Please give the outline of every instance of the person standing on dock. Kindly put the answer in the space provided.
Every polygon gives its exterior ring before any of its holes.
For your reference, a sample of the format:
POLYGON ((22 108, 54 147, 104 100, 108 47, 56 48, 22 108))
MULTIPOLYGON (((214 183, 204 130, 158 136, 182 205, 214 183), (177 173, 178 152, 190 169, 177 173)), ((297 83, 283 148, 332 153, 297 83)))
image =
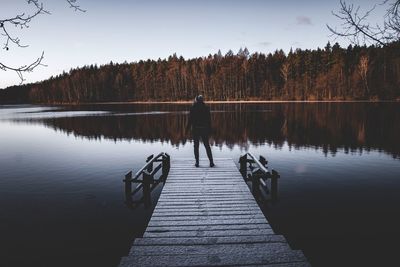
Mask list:
POLYGON ((215 165, 213 161, 213 157, 209 143, 209 136, 211 129, 211 121, 210 108, 204 103, 204 99, 202 95, 198 95, 195 99, 193 106, 190 108, 190 112, 187 127, 187 129, 192 129, 192 133, 194 142, 194 153, 196 162, 194 166, 199 167, 199 142, 200 137, 205 147, 208 158, 210 163, 210 167, 214 167, 215 165))

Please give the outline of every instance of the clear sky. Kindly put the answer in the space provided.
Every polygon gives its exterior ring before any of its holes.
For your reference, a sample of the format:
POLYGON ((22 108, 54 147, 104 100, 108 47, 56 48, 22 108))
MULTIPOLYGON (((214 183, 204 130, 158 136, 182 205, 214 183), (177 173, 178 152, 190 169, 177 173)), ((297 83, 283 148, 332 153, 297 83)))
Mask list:
MULTIPOLYGON (((280 48, 287 52, 291 48, 312 49, 325 46, 328 41, 335 42, 334 38, 330 37, 326 24, 339 25, 338 21, 330 12, 339 8, 339 0, 301 0, 170 0, 78 0, 80 5, 88 12, 74 12, 64 0, 43 0, 43 5, 53 14, 37 16, 31 23, 29 29, 20 30, 12 28, 12 32, 20 38, 22 43, 29 44, 29 48, 18 48, 11 46, 9 52, 1 48, 0 55, 1 62, 13 66, 21 65, 32 62, 44 51, 46 67, 39 67, 32 72, 24 75, 26 82, 40 81, 80 66, 94 64, 105 64, 111 62, 132 62, 140 60, 165 58, 174 53, 187 58, 198 57, 216 53, 220 48, 224 55, 230 48, 236 53, 240 47, 247 47, 251 53, 256 52, 268 53, 280 48)), ((32 12, 32 8, 23 0, 0 0, 0 18, 6 18, 22 12, 32 12)), ((0 70, 0 89, 21 82, 15 72, 0 70)), ((373 7, 374 0, 348 0, 366 8, 373 7)), ((338 42, 343 46, 347 46, 348 42, 339 38, 338 42)), ((382 15, 383 10, 378 10, 377 15, 382 15)))

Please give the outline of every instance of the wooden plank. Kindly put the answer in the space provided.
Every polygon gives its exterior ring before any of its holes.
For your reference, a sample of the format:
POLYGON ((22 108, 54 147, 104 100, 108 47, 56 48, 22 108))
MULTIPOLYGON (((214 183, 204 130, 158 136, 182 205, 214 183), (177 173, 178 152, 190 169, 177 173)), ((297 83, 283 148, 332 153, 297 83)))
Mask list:
MULTIPOLYGON (((235 188, 231 189, 223 188, 210 188, 204 189, 206 188, 202 188, 188 189, 188 187, 185 191, 185 193, 189 194, 194 193, 202 193, 207 194, 205 193, 213 194, 224 193, 241 194, 246 193, 248 194, 249 192, 243 189, 235 188)), ((163 194, 174 193, 182 192, 177 189, 171 188, 167 188, 166 187, 165 192, 163 188, 163 194)))
POLYGON ((205 216, 216 214, 227 214, 239 212, 247 212, 250 214, 262 214, 256 208, 248 209, 245 210, 241 207, 231 208, 233 207, 217 208, 204 208, 204 207, 200 209, 196 208, 189 208, 177 209, 174 207, 168 207, 166 208, 158 208, 153 212, 153 216, 155 217, 164 216, 169 216, 169 214, 171 214, 170 216, 175 216, 172 214, 176 213, 180 213, 179 212, 182 214, 189 213, 200 213, 204 215, 205 216))
POLYGON ((173 205, 160 205, 155 208, 154 211, 155 212, 159 210, 173 210, 177 211, 178 210, 187 211, 191 210, 192 211, 197 211, 195 210, 201 211, 205 210, 206 211, 216 211, 237 210, 244 210, 259 211, 259 207, 257 205, 239 204, 234 206, 230 205, 219 206, 205 205, 195 205, 191 204, 193 205, 185 205, 187 206, 179 205, 181 206, 173 205))
POLYGON ((134 247, 132 256, 127 257, 134 266, 215 266, 222 265, 229 266, 241 264, 253 265, 256 264, 272 264, 296 262, 305 262, 306 260, 301 252, 291 250, 285 243, 254 243, 252 244, 238 244, 183 246, 150 246, 152 247, 142 246, 134 247), (263 253, 258 253, 262 251, 263 253))
POLYGON ((226 190, 241 189, 244 191, 245 187, 241 185, 230 184, 222 185, 219 186, 215 184, 190 184, 186 185, 180 184, 176 184, 178 185, 171 185, 166 188, 166 190, 173 190, 171 189, 178 190, 186 190, 190 191, 191 188, 193 191, 206 190, 213 190, 222 189, 226 190), (222 187, 220 188, 217 187, 222 187))
POLYGON ((257 204, 252 201, 248 200, 221 200, 217 202, 213 201, 199 200, 191 202, 183 201, 176 201, 172 200, 170 201, 166 201, 160 202, 160 207, 167 205, 186 206, 190 205, 205 206, 213 206, 234 205, 238 205, 243 204, 241 205, 257 206, 255 205, 257 204))
POLYGON ((216 201, 226 199, 238 199, 255 200, 250 197, 250 196, 243 194, 222 194, 224 195, 216 194, 209 194, 205 193, 202 195, 201 193, 197 195, 192 194, 186 195, 182 195, 180 196, 175 194, 169 195, 165 194, 164 196, 160 197, 158 201, 171 200, 181 200, 192 201, 205 199, 206 200, 214 200, 216 201))
POLYGON ((232 177, 228 175, 226 179, 222 179, 220 176, 220 180, 215 179, 209 180, 208 181, 208 177, 205 177, 205 179, 183 179, 185 178, 179 179, 172 179, 168 182, 167 186, 176 186, 177 182, 185 185, 202 184, 222 184, 220 185, 226 184, 230 184, 233 186, 238 186, 240 187, 244 185, 243 181, 235 180, 228 180, 232 177))
MULTIPOLYGON (((261 243, 235 244, 237 243, 218 245, 214 244, 210 245, 178 245, 164 246, 160 245, 146 246, 142 246, 134 247, 133 252, 134 250, 135 255, 185 255, 189 254, 191 255, 202 254, 204 255, 215 254, 219 255, 228 254, 258 254, 254 252, 261 251, 274 251, 278 250, 287 256, 294 257, 287 260, 303 260, 303 258, 295 252, 291 250, 287 243, 269 243, 261 243)), ((269 254, 273 256, 273 253, 269 254)))
POLYGON ((136 246, 141 246, 164 245, 201 245, 224 244, 235 244, 258 243, 269 243, 278 242, 285 243, 286 241, 284 237, 280 235, 265 235, 263 236, 239 236, 217 237, 211 237, 189 238, 141 238, 135 239, 134 244, 136 246))
POLYGON ((235 182, 231 181, 207 182, 197 181, 188 182, 188 183, 179 182, 169 181, 171 182, 166 185, 168 188, 173 187, 181 187, 183 188, 188 186, 199 187, 199 186, 206 187, 206 189, 208 185, 215 185, 219 187, 226 188, 227 184, 229 187, 236 188, 234 187, 241 188, 245 188, 246 184, 243 184, 245 183, 239 181, 235 182))
POLYGON ((231 230, 209 230, 187 231, 177 231, 155 232, 145 232, 143 237, 214 237, 235 236, 264 235, 268 235, 275 234, 272 229, 249 229, 245 230, 241 229, 235 229, 231 230))
POLYGON ((160 199, 157 201, 161 201, 164 203, 172 203, 176 202, 186 204, 210 203, 214 203, 216 204, 219 202, 227 202, 248 203, 252 203, 257 204, 257 202, 251 202, 255 200, 253 200, 248 198, 228 198, 214 197, 211 197, 207 198, 203 198, 205 199, 199 198, 166 198, 160 199))
POLYGON ((196 195, 192 194, 185 195, 171 194, 165 194, 159 198, 159 201, 170 200, 177 199, 178 200, 182 199, 190 201, 191 199, 196 200, 203 200, 203 199, 207 200, 212 199, 212 200, 225 199, 243 199, 254 200, 252 197, 247 194, 222 194, 224 195, 216 194, 201 194, 201 193, 196 195))
POLYGON ((245 219, 227 220, 222 220, 224 219, 218 220, 212 220, 208 219, 200 221, 174 221, 172 224, 171 221, 153 221, 152 219, 148 225, 151 226, 157 226, 178 225, 221 225, 219 224, 227 225, 246 224, 267 223, 266 219, 264 218, 262 219, 248 219, 250 220, 245 219))
POLYGON ((228 195, 220 196, 216 195, 192 196, 189 195, 185 196, 181 196, 171 195, 169 196, 165 195, 161 197, 158 201, 177 201, 181 200, 188 201, 213 201, 234 200, 250 200, 255 202, 256 201, 247 195, 237 195, 233 194, 235 195, 228 195))
POLYGON ((200 200, 191 202, 173 201, 160 201, 156 204, 160 206, 160 207, 168 205, 176 205, 177 207, 184 206, 191 206, 195 205, 197 206, 201 205, 208 206, 218 206, 231 205, 235 204, 237 205, 258 207, 257 203, 253 200, 240 199, 238 200, 226 200, 212 201, 200 200))
MULTIPOLYGON (((182 195, 182 197, 191 196, 196 197, 194 196, 203 195, 206 197, 211 196, 223 196, 227 193, 231 194, 231 196, 237 197, 248 196, 249 192, 240 191, 236 190, 235 191, 225 190, 212 190, 214 191, 208 190, 193 190, 189 191, 189 188, 186 193, 188 194, 186 195, 182 195)), ((170 193, 172 197, 180 192, 177 190, 167 190, 164 192, 163 190, 163 192, 166 196, 170 193)), ((248 197, 248 198, 252 199, 249 197, 248 197)))
POLYGON ((271 229, 270 224, 260 223, 259 224, 245 225, 241 224, 227 225, 205 225, 179 226, 175 225, 163 226, 148 226, 146 230, 148 232, 162 232, 185 231, 206 231, 229 230, 250 230, 271 229))
POLYGON ((232 177, 229 177, 227 176, 226 180, 218 180, 220 181, 215 180, 217 179, 208 181, 208 180, 206 177, 204 180, 200 179, 195 180, 191 179, 180 179, 182 180, 176 179, 171 179, 168 183, 167 185, 168 187, 175 186, 180 183, 180 184, 187 185, 207 184, 215 184, 220 185, 229 184, 233 186, 241 187, 244 185, 243 181, 227 180, 232 177))
MULTIPOLYGON (((172 208, 191 209, 195 208, 200 209, 213 209, 224 208, 228 208, 232 207, 232 203, 228 203, 222 204, 222 203, 196 204, 182 204, 180 205, 175 203, 171 204, 167 203, 163 203, 161 204, 160 204, 159 208, 172 208)), ((254 204, 244 203, 239 203, 234 205, 236 207, 240 207, 243 209, 253 209, 257 210, 258 206, 254 204)))
POLYGON ((178 211, 186 212, 204 212, 202 213, 206 214, 209 212, 220 212, 222 213, 228 211, 242 211, 244 210, 254 212, 259 212, 257 208, 249 208, 243 209, 243 207, 199 207, 182 207, 178 208, 173 206, 169 206, 165 207, 158 207, 158 208, 154 210, 153 214, 163 213, 174 212, 180 212, 178 211))
MULTIPOLYGON (((161 209, 165 211, 170 210, 177 210, 177 208, 182 210, 183 211, 193 211, 197 210, 204 211, 220 211, 231 210, 233 209, 231 205, 216 206, 196 205, 169 205, 163 205, 159 207, 158 206, 157 211, 161 209)), ((248 209, 256 212, 258 207, 254 206, 251 206, 244 204, 245 205, 239 204, 234 208, 248 209)))
MULTIPOLYGON (((259 208, 258 203, 253 200, 252 199, 239 197, 240 198, 227 198, 219 197, 211 198, 211 197, 203 199, 187 198, 183 197, 183 198, 176 199, 178 198, 169 199, 165 199, 159 200, 157 204, 160 203, 160 207, 165 204, 168 204, 176 202, 180 202, 183 204, 192 205, 196 205, 200 203, 203 204, 207 204, 210 206, 214 205, 215 206, 221 206, 221 204, 236 202, 237 204, 248 205, 253 206, 259 208)), ((181 206, 176 206, 179 207, 181 206)), ((230 206, 233 207, 235 206, 230 206)))
POLYGON ((157 221, 165 221, 163 222, 172 221, 199 221, 199 222, 211 220, 211 221, 230 220, 244 220, 261 219, 265 220, 265 218, 262 214, 240 215, 213 215, 213 216, 201 214, 202 215, 192 216, 172 216, 162 217, 158 216, 152 218, 152 221, 156 222, 157 221))
MULTIPOLYGON (((210 172, 198 171, 194 171, 189 168, 187 169, 183 169, 183 168, 176 171, 172 172, 169 173, 175 176, 172 176, 173 179, 178 178, 182 178, 189 177, 195 179, 199 179, 207 177, 217 177, 217 175, 218 175, 226 176, 231 175, 235 178, 233 179, 237 179, 241 178, 240 173, 228 171, 222 169, 217 171, 210 172)), ((233 167, 236 168, 236 167, 237 166, 233 167)))
MULTIPOLYGON (((204 199, 209 199, 213 198, 216 199, 220 198, 221 199, 229 197, 230 198, 236 198, 256 201, 247 195, 245 195, 241 192, 233 192, 230 196, 228 195, 220 195, 221 191, 214 194, 209 194, 208 192, 204 192, 204 199)), ((189 202, 191 200, 189 199, 201 198, 201 196, 202 192, 197 191, 192 193, 192 195, 184 195, 180 196, 174 195, 168 196, 166 195, 159 199, 158 202, 161 203, 161 200, 165 200, 177 198, 180 199, 188 199, 189 202), (195 194, 199 194, 200 195, 195 195, 195 194)))
POLYGON ((197 216, 202 215, 211 216, 215 216, 236 215, 251 215, 260 214, 260 212, 243 210, 237 210, 217 211, 208 211, 204 210, 200 211, 194 210, 196 211, 180 211, 182 210, 174 211, 166 211, 160 210, 156 212, 158 213, 153 213, 153 218, 160 217, 160 218, 164 218, 178 216, 197 216))
MULTIPOLYGON (((213 202, 200 202, 186 203, 183 201, 181 201, 182 204, 175 204, 178 202, 165 202, 154 210, 154 213, 160 210, 164 210, 166 209, 178 211, 180 210, 185 211, 203 211, 201 212, 208 211, 213 211, 218 212, 216 211, 238 210, 242 210, 242 211, 247 209, 254 212, 260 208, 256 205, 251 203, 237 203, 233 205, 229 203, 222 204, 213 202)), ((258 213, 262 214, 261 212, 258 213)))

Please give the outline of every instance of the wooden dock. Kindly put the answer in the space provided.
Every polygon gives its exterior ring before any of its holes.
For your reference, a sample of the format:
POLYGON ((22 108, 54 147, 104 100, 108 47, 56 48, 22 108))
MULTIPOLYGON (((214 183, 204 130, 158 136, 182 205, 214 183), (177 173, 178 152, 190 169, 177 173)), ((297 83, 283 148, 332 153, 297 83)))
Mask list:
POLYGON ((302 252, 291 249, 283 236, 275 234, 259 207, 232 159, 219 158, 215 159, 216 167, 212 168, 208 167, 208 160, 201 160, 199 169, 194 167, 192 159, 180 159, 172 160, 169 174, 148 226, 142 238, 136 238, 128 256, 122 258, 120 267, 135 266, 268 266, 310 266, 302 252))

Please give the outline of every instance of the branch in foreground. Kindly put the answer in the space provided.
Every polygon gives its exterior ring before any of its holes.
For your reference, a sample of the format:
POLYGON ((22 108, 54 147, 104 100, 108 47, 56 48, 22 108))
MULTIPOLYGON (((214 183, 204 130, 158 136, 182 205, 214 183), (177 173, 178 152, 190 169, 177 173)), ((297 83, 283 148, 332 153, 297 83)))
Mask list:
POLYGON ((22 29, 25 28, 29 28, 29 24, 32 20, 32 19, 41 14, 51 14, 45 10, 42 3, 40 3, 36 0, 29 0, 27 4, 32 4, 36 7, 36 11, 31 15, 27 15, 24 13, 15 16, 11 18, 4 19, 0 19, 0 23, 1 35, 5 37, 6 40, 2 48, 8 51, 9 49, 10 42, 14 44, 19 47, 27 47, 27 45, 21 45, 19 37, 14 37, 8 32, 7 28, 7 24, 11 26, 17 27, 22 29))
MULTIPOLYGON (((375 11, 377 5, 375 5, 370 9, 363 13, 360 10, 360 6, 355 7, 353 4, 347 4, 344 0, 340 0, 340 8, 338 12, 333 12, 331 13, 342 22, 340 29, 334 28, 329 25, 326 25, 332 34, 331 36, 344 37, 350 40, 354 44, 359 44, 361 39, 364 43, 368 42, 384 46, 391 42, 399 40, 400 34, 400 23, 399 12, 400 0, 393 1, 386 10, 386 13, 381 24, 372 25, 368 20, 373 11, 375 11)), ((389 0, 385 0, 379 5, 384 5, 388 4, 389 0)))
MULTIPOLYGON (((50 12, 44 9, 43 4, 40 0, 26 0, 27 4, 31 4, 36 8, 33 14, 29 15, 29 14, 22 13, 10 18, 0 19, 0 37, 4 39, 3 49, 7 51, 10 49, 10 45, 13 44, 17 47, 24 48, 29 46, 21 43, 20 37, 16 37, 10 34, 8 30, 8 26, 13 26, 22 29, 29 28, 29 23, 37 16, 41 14, 50 14, 50 12)), ((41 63, 45 54, 42 52, 41 56, 34 61, 30 64, 19 67, 11 67, 5 64, 0 62, 0 70, 6 71, 7 70, 15 71, 21 79, 22 84, 24 80, 23 75, 24 72, 31 72, 39 65, 46 66, 41 63)), ((77 4, 77 0, 65 0, 70 6, 72 8, 76 11, 87 12, 84 10, 77 4)))
POLYGON ((35 61, 28 65, 24 65, 19 67, 11 67, 4 64, 0 62, 0 70, 7 71, 7 70, 14 71, 16 72, 21 80, 21 84, 20 82, 21 85, 25 80, 23 77, 23 73, 26 72, 32 72, 36 67, 41 66, 47 66, 41 63, 44 58, 44 52, 42 52, 41 56, 35 60, 35 61))
POLYGON ((69 3, 70 7, 71 8, 72 8, 76 11, 86 12, 87 11, 83 9, 78 5, 77 4, 77 0, 65 0, 69 3))

